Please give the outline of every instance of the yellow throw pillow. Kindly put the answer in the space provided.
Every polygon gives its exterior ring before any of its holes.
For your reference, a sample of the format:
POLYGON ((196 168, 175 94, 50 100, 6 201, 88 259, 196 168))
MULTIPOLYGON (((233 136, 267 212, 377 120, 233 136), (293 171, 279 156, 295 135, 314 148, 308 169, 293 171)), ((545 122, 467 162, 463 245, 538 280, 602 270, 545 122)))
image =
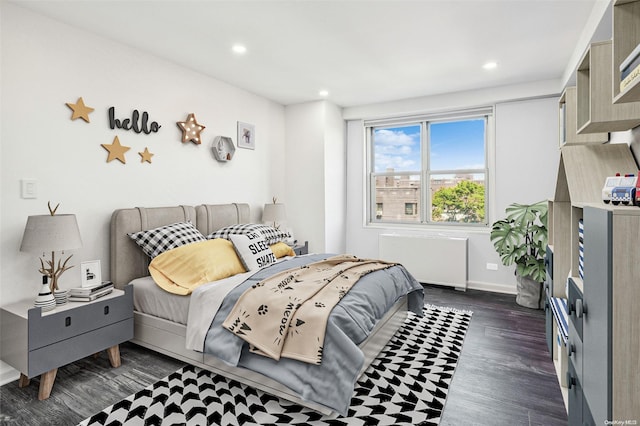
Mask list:
POLYGON ((213 239, 184 245, 167 251, 155 257, 149 267, 149 271, 155 282, 163 289, 174 294, 187 295, 200 285, 235 275, 246 271, 237 255, 231 242, 224 239, 213 239))
POLYGON ((270 247, 276 258, 280 258, 286 256, 295 256, 295 252, 294 251, 290 246, 283 242, 279 242, 277 243, 270 246, 270 247))

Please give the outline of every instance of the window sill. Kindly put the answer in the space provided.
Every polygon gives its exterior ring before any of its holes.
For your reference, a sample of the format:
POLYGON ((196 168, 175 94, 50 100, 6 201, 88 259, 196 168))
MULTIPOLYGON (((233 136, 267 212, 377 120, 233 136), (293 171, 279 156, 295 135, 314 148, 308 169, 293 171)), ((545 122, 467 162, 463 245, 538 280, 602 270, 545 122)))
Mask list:
POLYGON ((374 223, 366 223, 362 226, 366 229, 391 230, 413 231, 418 232, 449 234, 455 234, 460 233, 469 234, 473 233, 480 234, 490 234, 491 230, 491 225, 477 225, 453 224, 449 225, 431 224, 411 224, 382 222, 376 222, 374 223))

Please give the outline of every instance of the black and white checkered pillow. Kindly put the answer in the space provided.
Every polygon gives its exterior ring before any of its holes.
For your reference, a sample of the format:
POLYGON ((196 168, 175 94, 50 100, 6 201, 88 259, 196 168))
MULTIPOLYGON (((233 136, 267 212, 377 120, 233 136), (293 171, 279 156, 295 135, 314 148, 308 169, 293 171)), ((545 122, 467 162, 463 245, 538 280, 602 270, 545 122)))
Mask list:
POLYGON ((265 237, 268 244, 274 244, 285 240, 291 237, 288 232, 277 229, 272 226, 261 224, 248 223, 246 224, 241 224, 231 225, 220 229, 208 235, 206 239, 222 238, 229 239, 229 235, 245 235, 253 233, 258 233, 265 237))
POLYGON ((203 234, 190 222, 179 222, 153 229, 128 234, 128 236, 136 242, 148 256, 152 259, 165 251, 187 244, 206 240, 203 234))

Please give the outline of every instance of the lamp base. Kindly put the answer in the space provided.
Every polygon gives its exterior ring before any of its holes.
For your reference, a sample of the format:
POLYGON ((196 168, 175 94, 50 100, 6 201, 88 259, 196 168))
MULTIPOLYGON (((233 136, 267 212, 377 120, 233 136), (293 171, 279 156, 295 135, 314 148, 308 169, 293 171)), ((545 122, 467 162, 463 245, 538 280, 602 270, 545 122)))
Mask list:
POLYGON ((44 283, 42 286, 39 293, 34 302, 34 307, 40 307, 42 311, 48 311, 54 309, 56 306, 56 300, 50 289, 48 284, 44 283))

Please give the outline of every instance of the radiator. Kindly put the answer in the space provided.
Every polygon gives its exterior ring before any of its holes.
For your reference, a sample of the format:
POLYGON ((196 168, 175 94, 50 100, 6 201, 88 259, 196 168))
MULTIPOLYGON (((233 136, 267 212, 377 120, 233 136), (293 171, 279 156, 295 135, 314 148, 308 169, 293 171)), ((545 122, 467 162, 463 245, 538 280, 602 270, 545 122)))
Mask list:
POLYGON ((400 263, 421 283, 425 283, 451 286, 461 289, 466 289, 467 283, 467 251, 468 239, 463 237, 435 236, 412 236, 389 234, 380 234, 379 239, 379 258, 383 260, 392 261, 400 263))

